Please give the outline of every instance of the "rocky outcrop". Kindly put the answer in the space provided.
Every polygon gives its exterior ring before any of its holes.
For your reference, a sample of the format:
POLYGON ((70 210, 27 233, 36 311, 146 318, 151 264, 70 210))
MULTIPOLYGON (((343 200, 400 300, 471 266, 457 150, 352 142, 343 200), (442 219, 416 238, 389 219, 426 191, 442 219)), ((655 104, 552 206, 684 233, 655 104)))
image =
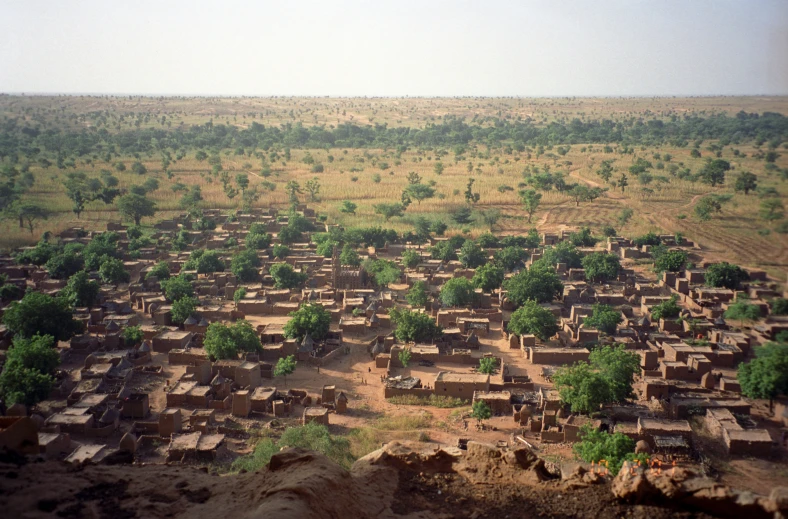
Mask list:
POLYGON ((675 468, 659 471, 625 463, 620 472, 612 482, 611 489, 614 496, 628 503, 635 504, 662 504, 669 503, 671 507, 702 511, 716 516, 754 519, 775 517, 778 513, 784 515, 788 512, 788 489, 775 489, 770 497, 759 496, 750 492, 736 490, 684 468, 675 468))

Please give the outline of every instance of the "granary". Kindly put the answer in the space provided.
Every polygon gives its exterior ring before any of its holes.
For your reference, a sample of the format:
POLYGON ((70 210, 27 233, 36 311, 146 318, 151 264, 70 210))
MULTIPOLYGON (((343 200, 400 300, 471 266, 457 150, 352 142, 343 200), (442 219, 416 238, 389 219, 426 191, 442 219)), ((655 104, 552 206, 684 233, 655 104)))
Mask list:
POLYGON ((302 419, 302 423, 305 425, 311 422, 316 422, 325 425, 329 425, 329 409, 322 407, 305 407, 302 419))

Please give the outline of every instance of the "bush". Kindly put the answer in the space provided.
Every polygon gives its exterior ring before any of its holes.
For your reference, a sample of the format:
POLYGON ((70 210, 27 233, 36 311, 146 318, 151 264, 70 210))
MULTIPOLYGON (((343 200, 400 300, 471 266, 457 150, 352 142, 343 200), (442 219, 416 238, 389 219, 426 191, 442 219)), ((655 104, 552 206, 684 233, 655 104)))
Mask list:
POLYGON ((581 430, 580 435, 581 441, 573 445, 573 453, 587 463, 597 463, 601 460, 607 461, 607 467, 612 475, 617 475, 621 468, 624 461, 637 461, 646 462, 648 458, 646 455, 635 455, 635 441, 621 432, 611 434, 592 428, 586 424, 581 430))
POLYGON ((189 296, 185 296, 174 301, 171 307, 171 317, 173 324, 180 325, 187 319, 194 314, 199 303, 197 299, 189 296))
POLYGON ((239 352, 258 352, 262 350, 262 346, 258 335, 255 330, 249 322, 244 320, 240 320, 235 323, 230 325, 226 325, 218 322, 211 323, 207 329, 204 341, 204 347, 207 353, 212 357, 216 359, 236 359, 239 352))

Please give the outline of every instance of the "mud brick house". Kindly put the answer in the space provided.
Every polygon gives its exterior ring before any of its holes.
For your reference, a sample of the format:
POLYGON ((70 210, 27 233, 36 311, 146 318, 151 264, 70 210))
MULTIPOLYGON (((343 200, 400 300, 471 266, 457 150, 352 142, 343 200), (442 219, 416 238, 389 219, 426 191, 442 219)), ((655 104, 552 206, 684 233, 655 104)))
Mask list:
POLYGON ((513 397, 509 391, 490 391, 486 392, 482 391, 475 391, 473 394, 472 402, 483 401, 489 406, 494 416, 507 416, 512 414, 513 410, 511 399, 513 397))
POLYGON ((264 413, 272 412, 272 403, 276 395, 276 388, 272 387, 256 387, 252 393, 251 398, 251 410, 255 412, 264 413))
POLYGON ((727 409, 706 409, 705 423, 708 430, 716 437, 722 441, 728 454, 733 455, 746 456, 767 457, 771 454, 772 446, 772 439, 767 430, 754 428, 746 429, 740 425, 735 416, 727 409))
POLYGON ((166 331, 153 338, 152 343, 153 351, 161 353, 165 353, 175 349, 184 349, 189 345, 192 340, 193 335, 191 332, 183 331, 166 331))
POLYGON ((220 434, 204 434, 200 432, 180 434, 173 434, 170 443, 167 455, 167 462, 182 462, 186 461, 207 462, 209 463, 215 460, 224 448, 225 436, 220 434))
POLYGON ((438 396, 445 396, 467 400, 471 400, 475 391, 488 392, 490 388, 490 376, 486 374, 465 374, 446 372, 439 372, 436 377, 434 385, 434 393, 438 396))
POLYGON ((526 349, 527 355, 532 364, 561 365, 565 364, 570 365, 582 361, 588 361, 590 353, 586 348, 539 348, 530 348, 526 349))
POLYGON ((329 425, 329 410, 324 407, 305 407, 302 418, 302 423, 305 425, 311 422, 316 422, 325 425, 329 425))
POLYGON ((123 418, 127 418, 144 419, 149 413, 149 395, 146 393, 133 393, 122 400, 122 409, 121 414, 123 418))

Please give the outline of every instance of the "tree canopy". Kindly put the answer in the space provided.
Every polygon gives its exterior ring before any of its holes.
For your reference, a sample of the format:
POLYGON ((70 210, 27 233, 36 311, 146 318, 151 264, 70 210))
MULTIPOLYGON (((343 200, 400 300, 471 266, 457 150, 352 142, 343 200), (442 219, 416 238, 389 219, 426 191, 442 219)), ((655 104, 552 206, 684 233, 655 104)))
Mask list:
POLYGON ((53 297, 43 293, 30 291, 22 299, 11 303, 3 315, 3 322, 9 330, 23 338, 31 337, 37 334, 44 335, 49 335, 60 341, 66 341, 82 330, 82 325, 77 321, 73 319, 72 308, 65 299, 53 297))
POLYGON ((220 322, 211 323, 208 327, 203 344, 206 351, 211 357, 218 359, 236 359, 239 352, 257 352, 261 351, 262 347, 260 339, 255 330, 249 322, 244 320, 240 320, 233 324, 227 325, 220 322))
POLYGON ((284 263, 276 263, 270 267, 270 273, 273 279, 274 279, 275 287, 279 289, 291 289, 300 287, 308 280, 308 274, 301 272, 296 272, 291 265, 284 263))
POLYGON ((542 261, 537 261, 532 264, 530 269, 521 271, 504 283, 504 287, 507 291, 507 298, 517 306, 523 306, 527 300, 533 300, 539 303, 550 302, 562 293, 563 286, 555 270, 548 264, 542 261))
POLYGON ((522 306, 512 313, 507 329, 511 333, 518 335, 523 335, 532 334, 544 341, 555 335, 559 330, 555 315, 549 310, 541 306, 535 300, 528 300, 522 306))
POLYGON ((395 326, 394 334, 398 341, 405 343, 411 342, 424 343, 428 343, 441 336, 442 329, 428 314, 394 307, 389 312, 391 319, 395 326))
POLYGON ((462 307, 472 304, 474 297, 474 288, 470 280, 464 277, 457 277, 449 280, 443 284, 440 291, 439 298, 443 305, 450 307, 462 307))
POLYGON ((705 275, 705 282, 707 286, 721 288, 727 288, 733 290, 738 289, 741 283, 749 280, 749 275, 745 270, 738 266, 726 262, 722 262, 710 265, 706 270, 705 275))
POLYGON ((788 394, 788 344, 772 342, 755 348, 755 358, 750 361, 739 366, 737 377, 741 385, 742 393, 749 398, 760 399, 769 399, 770 402, 780 394, 788 394))
POLYGON ((323 340, 329 332, 331 318, 330 314, 322 305, 316 304, 307 304, 290 314, 290 320, 285 324, 284 331, 285 336, 289 338, 294 338, 300 341, 308 334, 315 340, 323 340))

